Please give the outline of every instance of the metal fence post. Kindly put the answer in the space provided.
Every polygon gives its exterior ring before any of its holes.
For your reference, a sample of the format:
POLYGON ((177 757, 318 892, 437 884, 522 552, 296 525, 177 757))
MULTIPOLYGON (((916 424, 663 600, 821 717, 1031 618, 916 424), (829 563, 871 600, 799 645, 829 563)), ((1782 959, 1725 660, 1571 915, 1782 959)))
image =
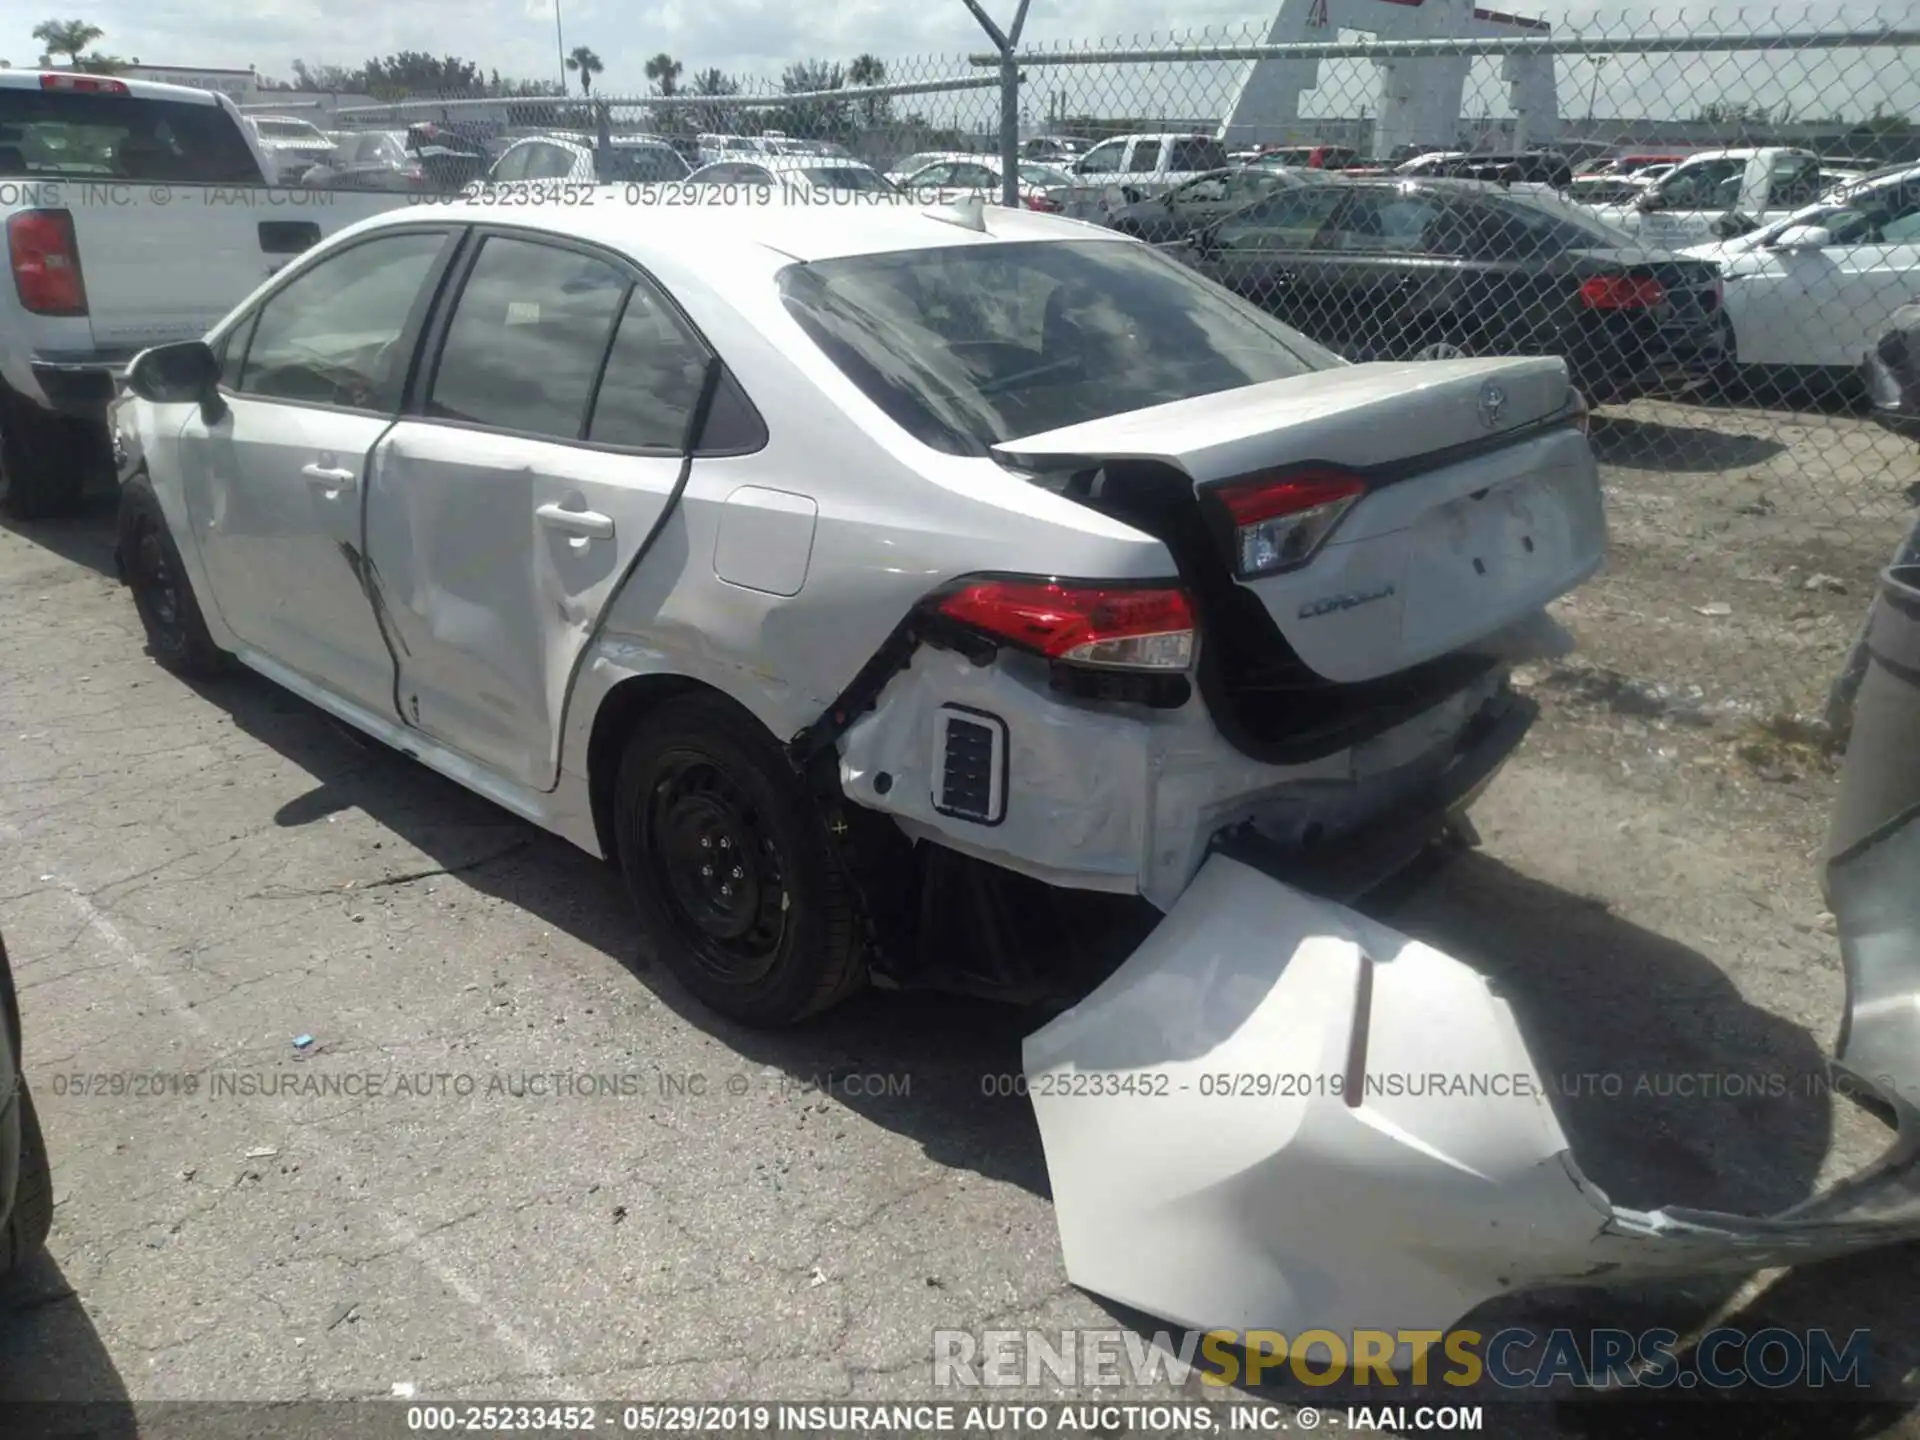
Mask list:
POLYGON ((1020 74, 1015 55, 1031 0, 1020 0, 1010 32, 1003 34, 977 0, 963 0, 999 52, 1001 104, 1000 119, 1000 157, 1002 172, 1002 203, 1010 208, 1019 206, 1019 93, 1020 74))

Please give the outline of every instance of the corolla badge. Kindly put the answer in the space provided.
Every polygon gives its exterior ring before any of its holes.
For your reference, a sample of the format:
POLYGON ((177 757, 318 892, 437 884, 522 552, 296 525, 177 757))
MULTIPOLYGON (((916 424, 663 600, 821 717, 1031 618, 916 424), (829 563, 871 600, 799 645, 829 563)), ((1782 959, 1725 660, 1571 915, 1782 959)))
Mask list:
POLYGON ((1484 426, 1489 429, 1497 428, 1506 407, 1508 397, 1504 388, 1497 383, 1489 382, 1481 390, 1478 403, 1479 415, 1484 426))
POLYGON ((1318 618, 1326 615, 1347 611, 1393 596, 1396 592, 1396 587, 1390 583, 1376 591, 1333 595, 1306 602, 1298 609, 1297 618, 1303 620, 1318 618))

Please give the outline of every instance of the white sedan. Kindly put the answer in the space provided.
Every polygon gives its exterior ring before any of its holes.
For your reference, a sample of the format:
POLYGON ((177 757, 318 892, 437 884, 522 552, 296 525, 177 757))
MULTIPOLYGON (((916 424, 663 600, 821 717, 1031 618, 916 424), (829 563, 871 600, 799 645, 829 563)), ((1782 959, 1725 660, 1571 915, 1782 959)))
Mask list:
POLYGON ((1511 665, 1564 648, 1544 608, 1599 567, 1605 528, 1585 406, 1556 358, 1349 365, 1145 244, 1021 208, 779 203, 736 207, 408 208, 341 231, 269 280, 203 340, 144 351, 129 372, 141 465, 122 489, 120 553, 154 657, 183 673, 238 663, 621 869, 659 953, 687 990, 728 1014, 763 1025, 819 1012, 868 979, 1085 998, 1027 1038, 1023 1057, 1071 1280, 1189 1328, 1447 1329, 1472 1306, 1529 1286, 1833 1252, 1909 1237, 1914 1225, 1825 1213, 1805 1223, 1618 1209, 1579 1171, 1502 989, 1464 964, 1337 904, 1413 856, 1490 783, 1534 713, 1507 683, 1511 665), (1376 1080, 1508 1076, 1500 1087, 1399 1090, 1376 1080))
MULTIPOLYGON (((895 182, 903 191, 925 203, 949 203, 974 194, 997 204, 1002 194, 1002 167, 998 158, 973 155, 945 155, 902 175, 895 182)), ((1075 180, 1060 168, 1031 161, 1022 161, 1017 169, 1018 189, 1023 204, 1029 209, 1048 210, 1058 208, 1048 192, 1073 186, 1075 180)))
POLYGON ((1725 281, 1725 304, 1740 365, 1854 372, 1858 370, 1897 310, 1920 294, 1920 166, 1874 176, 1739 239, 1685 252, 1720 263, 1725 281))

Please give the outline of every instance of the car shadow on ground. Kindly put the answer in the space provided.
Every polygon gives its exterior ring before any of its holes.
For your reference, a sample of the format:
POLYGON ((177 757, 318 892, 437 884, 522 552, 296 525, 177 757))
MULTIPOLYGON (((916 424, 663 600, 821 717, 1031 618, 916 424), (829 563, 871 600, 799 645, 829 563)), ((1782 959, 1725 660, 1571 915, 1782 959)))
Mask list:
POLYGON ((84 1307, 55 1260, 43 1252, 0 1287, 0 1405, 15 1421, 26 1418, 19 1406, 57 1404, 60 1424, 48 1433, 85 1435, 104 1440, 131 1440, 137 1432, 125 1407, 129 1393, 84 1307), (83 1413, 64 1408, 78 1404, 100 1406, 100 1411, 83 1413))
MULTIPOLYGON (((1376 912, 1379 917, 1470 961, 1491 977, 1513 1005, 1571 1144, 1588 1176, 1624 1206, 1690 1205, 1759 1214, 1787 1207, 1812 1191, 1840 1101, 1812 1080, 1826 1073, 1820 1044, 1802 1029, 1745 1003, 1728 977, 1702 954, 1477 852, 1451 860, 1376 912), (1662 1081, 1678 1075, 1784 1076, 1787 1094, 1709 1102, 1662 1081)), ((614 871, 396 753, 348 732, 302 700, 244 675, 199 688, 245 732, 314 776, 317 787, 282 808, 277 820, 292 828, 356 807, 476 891, 521 907, 544 923, 618 960, 678 1016, 803 1088, 831 1086, 833 1102, 919 1145, 929 1159, 1048 1196, 1046 1169, 1032 1110, 1017 1090, 1021 1039, 1038 1021, 1015 1008, 936 995, 866 992, 814 1022, 785 1032, 752 1031, 714 1015, 679 986, 643 938, 614 871), (849 1075, 893 1077, 901 1083, 850 1090, 839 1082, 849 1075)), ((1913 1250, 1815 1267, 1725 1323, 1825 1326, 1841 1335, 1873 1327, 1881 1375, 1901 1375, 1920 1358, 1920 1332, 1902 1302, 1920 1276, 1913 1250)), ((1507 1299, 1497 1304, 1540 1329, 1544 1312, 1573 1328, 1667 1326, 1683 1333, 1734 1296, 1737 1278, 1670 1288, 1507 1299)), ((1607 1436, 1644 1433, 1654 1410, 1590 1430, 1607 1436)), ((1328 1403, 1338 1392, 1296 1386, 1282 1396, 1292 1403, 1328 1403)), ((1166 1326, 1116 1311, 1122 1322, 1150 1335, 1166 1326)), ((1353 1391, 1343 1403, 1386 1403, 1378 1393, 1353 1391)), ((1604 1417, 1613 1412, 1600 1400, 1583 1403, 1604 1417)))
POLYGON ((1623 417, 1595 416, 1590 437, 1594 453, 1603 465, 1671 473, 1717 473, 1755 467, 1786 451, 1787 445, 1773 437, 1735 433, 1712 428, 1674 425, 1656 421, 1623 417))
POLYGON ((58 519, 26 521, 0 517, 0 527, 63 559, 91 570, 110 579, 118 579, 114 559, 116 510, 112 501, 96 500, 82 514, 58 519))

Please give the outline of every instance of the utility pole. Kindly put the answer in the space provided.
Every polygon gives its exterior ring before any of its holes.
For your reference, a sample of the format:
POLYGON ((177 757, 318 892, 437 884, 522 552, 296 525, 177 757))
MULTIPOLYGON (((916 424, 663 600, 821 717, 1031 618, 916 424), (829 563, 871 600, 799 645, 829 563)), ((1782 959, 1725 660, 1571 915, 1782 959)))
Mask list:
POLYGON ((568 89, 566 58, 561 19, 561 0, 554 0, 557 54, 559 61, 559 77, 562 83, 562 95, 566 94, 568 89))

